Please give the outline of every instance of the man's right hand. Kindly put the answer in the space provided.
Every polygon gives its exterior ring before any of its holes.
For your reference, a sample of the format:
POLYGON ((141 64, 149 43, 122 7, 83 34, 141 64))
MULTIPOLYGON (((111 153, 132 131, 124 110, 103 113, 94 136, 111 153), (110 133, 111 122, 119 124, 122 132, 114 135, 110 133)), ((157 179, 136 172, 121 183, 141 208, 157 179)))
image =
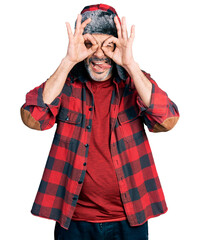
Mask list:
POLYGON ((62 90, 65 83, 67 77, 72 68, 79 62, 83 61, 85 59, 91 54, 97 50, 98 46, 98 45, 96 41, 92 35, 88 34, 83 34, 84 29, 86 26, 91 20, 92 19, 88 19, 81 23, 82 16, 79 14, 77 18, 77 22, 74 34, 73 34, 69 23, 67 22, 66 24, 69 40, 68 48, 66 56, 62 59, 61 63, 54 73, 53 74, 47 81, 45 85, 45 87, 43 91, 43 99, 44 103, 49 104, 57 97, 62 90))
POLYGON ((98 46, 96 41, 91 34, 83 34, 84 29, 86 26, 91 20, 90 18, 86 20, 82 23, 81 22, 82 17, 80 13, 77 18, 76 26, 74 34, 72 32, 70 24, 67 21, 66 24, 69 41, 67 53, 65 58, 69 61, 70 61, 72 65, 74 65, 82 61, 88 57, 91 54, 96 51, 96 50, 98 46), (91 43, 91 47, 89 48, 86 47, 85 42, 86 41, 91 43))

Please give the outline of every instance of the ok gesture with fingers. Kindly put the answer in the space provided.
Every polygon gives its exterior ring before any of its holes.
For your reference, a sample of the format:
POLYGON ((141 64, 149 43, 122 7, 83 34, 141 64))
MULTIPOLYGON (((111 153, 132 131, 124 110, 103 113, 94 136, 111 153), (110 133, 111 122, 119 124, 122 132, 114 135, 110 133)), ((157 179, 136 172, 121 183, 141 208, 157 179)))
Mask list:
POLYGON ((82 23, 81 22, 82 16, 79 14, 77 18, 77 21, 75 31, 73 35, 70 24, 67 21, 66 24, 69 41, 68 48, 66 56, 67 59, 74 65, 88 57, 91 54, 97 49, 97 45, 96 41, 93 37, 92 35, 88 34, 82 35, 85 27, 91 20, 90 18, 89 18, 82 23), (85 41, 87 41, 87 40, 92 43, 92 47, 88 48, 85 45, 85 41))
POLYGON ((129 38, 128 35, 125 17, 122 17, 122 22, 121 26, 117 17, 114 18, 114 19, 117 30, 118 36, 118 38, 114 37, 114 36, 107 39, 104 43, 102 48, 105 54, 109 57, 117 64, 123 67, 129 74, 132 80, 132 82, 135 86, 138 92, 138 93, 145 104, 147 106, 149 106, 151 97, 152 85, 151 83, 143 73, 139 67, 139 66, 135 61, 133 57, 132 48, 133 43, 135 35, 135 27, 133 24, 131 27, 131 32, 129 38), (114 51, 106 46, 110 44, 115 43, 115 47, 114 51))
POLYGON ((136 26, 132 25, 131 30, 130 37, 128 37, 126 22, 125 17, 122 17, 122 22, 121 26, 118 19, 115 15, 114 22, 115 20, 116 29, 117 27, 118 38, 114 37, 115 36, 111 37, 105 41, 102 48, 105 54, 113 60, 114 62, 123 67, 126 68, 134 61, 132 51, 132 46, 135 35, 135 27, 136 26), (106 47, 106 46, 111 43, 114 43, 115 45, 116 46, 114 51, 112 51, 106 47))

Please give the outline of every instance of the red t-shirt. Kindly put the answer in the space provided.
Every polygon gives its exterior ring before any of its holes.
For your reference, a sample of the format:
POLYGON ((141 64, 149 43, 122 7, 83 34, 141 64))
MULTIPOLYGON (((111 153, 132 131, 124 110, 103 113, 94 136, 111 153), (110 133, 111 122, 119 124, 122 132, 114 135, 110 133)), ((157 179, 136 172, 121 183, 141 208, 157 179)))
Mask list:
POLYGON ((94 114, 92 122, 91 136, 88 157, 86 174, 76 207, 72 219, 75 220, 93 222, 121 221, 126 219, 126 217, 121 200, 118 182, 117 179, 110 152, 109 142, 110 134, 110 104, 112 92, 114 86, 112 78, 108 79, 108 80, 101 82, 90 80, 91 87, 93 91, 94 101, 94 114))

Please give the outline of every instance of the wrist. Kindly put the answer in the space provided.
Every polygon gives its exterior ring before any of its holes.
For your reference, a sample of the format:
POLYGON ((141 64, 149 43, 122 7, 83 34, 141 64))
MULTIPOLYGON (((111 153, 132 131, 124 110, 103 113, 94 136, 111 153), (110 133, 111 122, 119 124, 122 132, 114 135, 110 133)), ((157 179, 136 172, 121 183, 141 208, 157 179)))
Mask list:
POLYGON ((61 62, 61 64, 63 67, 64 68, 69 70, 70 71, 76 64, 76 63, 69 60, 67 56, 63 58, 61 62))
POLYGON ((138 70, 139 68, 140 70, 138 63, 133 60, 130 62, 130 63, 124 66, 123 66, 125 70, 130 74, 128 75, 132 75, 133 73, 134 72, 138 70))

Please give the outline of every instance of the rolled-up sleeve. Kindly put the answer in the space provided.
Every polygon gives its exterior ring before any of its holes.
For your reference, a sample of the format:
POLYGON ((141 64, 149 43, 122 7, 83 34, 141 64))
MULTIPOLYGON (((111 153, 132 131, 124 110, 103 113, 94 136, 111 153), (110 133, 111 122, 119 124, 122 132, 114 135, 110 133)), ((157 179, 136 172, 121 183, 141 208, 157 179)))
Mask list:
POLYGON ((49 104, 44 103, 43 98, 43 90, 45 86, 47 80, 41 84, 30 91, 26 94, 26 99, 25 103, 21 106, 20 111, 22 120, 24 124, 30 128, 38 130, 46 130, 50 128, 54 125, 60 106, 61 102, 62 92, 49 104))
POLYGON ((147 78, 151 81, 152 85, 152 89, 150 105, 148 108, 143 102, 139 95, 137 97, 137 103, 139 107, 139 115, 144 118, 144 122, 148 128, 151 132, 162 132, 171 130, 176 124, 179 118, 179 112, 177 107, 175 103, 169 99, 167 93, 160 89, 155 81, 151 78, 150 74, 147 73, 143 71, 143 72, 147 78))

